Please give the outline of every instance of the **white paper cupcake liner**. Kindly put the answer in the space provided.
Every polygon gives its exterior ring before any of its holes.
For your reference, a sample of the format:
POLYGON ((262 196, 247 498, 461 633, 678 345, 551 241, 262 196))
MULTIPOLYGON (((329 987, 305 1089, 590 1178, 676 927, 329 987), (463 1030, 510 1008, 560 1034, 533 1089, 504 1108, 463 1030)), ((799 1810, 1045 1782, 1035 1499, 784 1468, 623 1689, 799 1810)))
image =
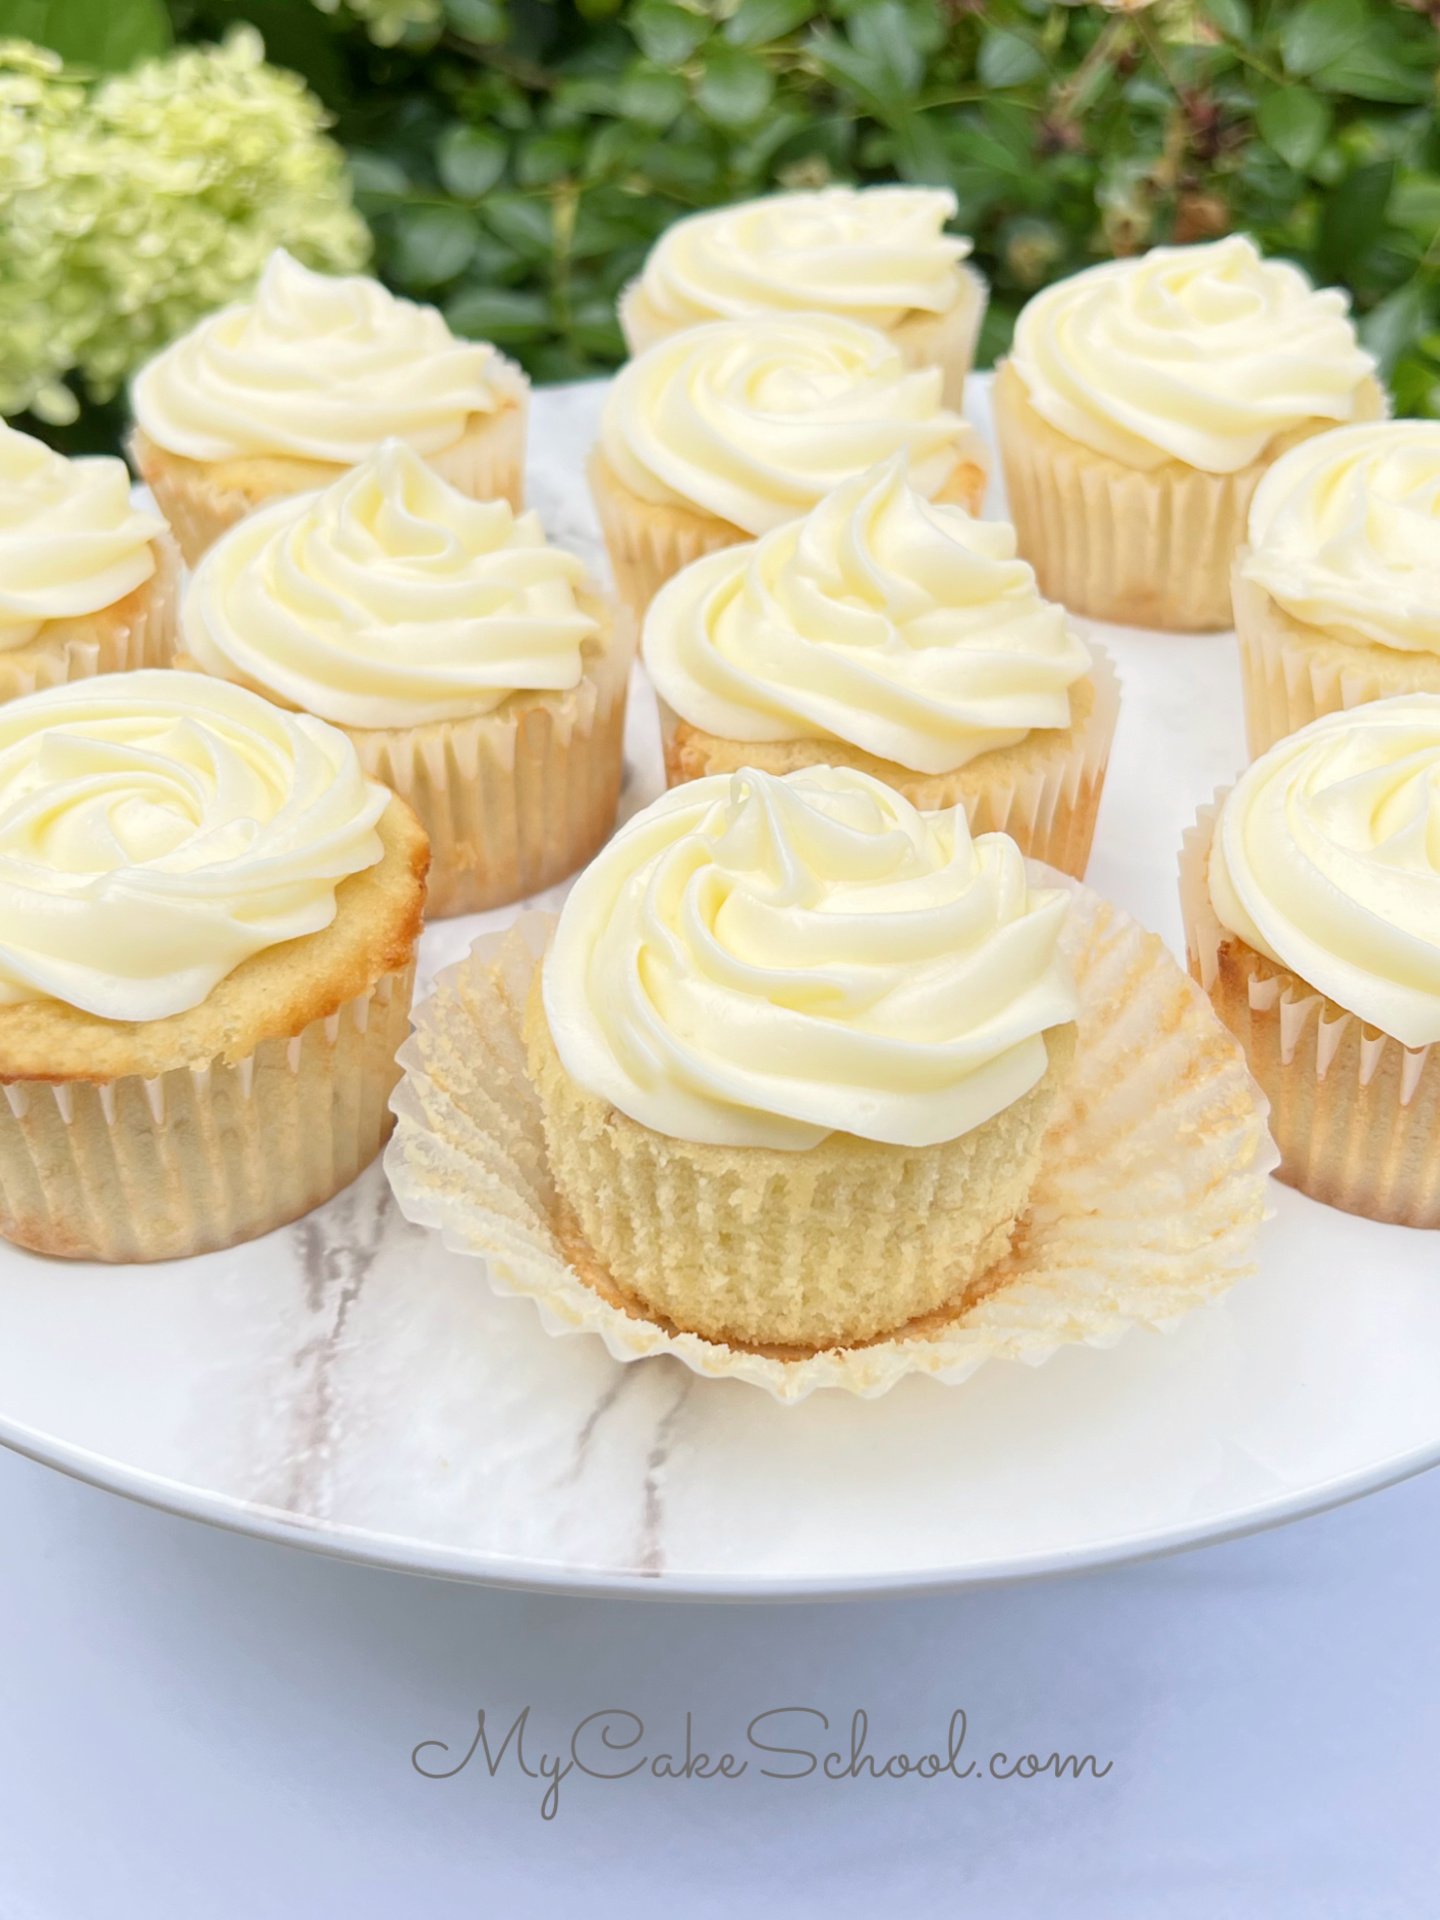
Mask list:
POLYGON ((171 534, 163 530, 154 541, 155 571, 133 598, 133 611, 119 619, 114 608, 104 609, 88 620, 79 617, 53 623, 54 637, 8 653, 0 651, 0 700, 16 699, 43 689, 109 673, 170 665, 176 644, 179 571, 179 553, 171 534))
POLYGON ((553 916, 528 912, 506 934, 479 939, 465 959, 439 976, 399 1057, 406 1072, 391 1101, 398 1119, 385 1164, 401 1210, 411 1221, 435 1229, 450 1248, 478 1257, 497 1292, 533 1298, 549 1331, 595 1333, 618 1362, 669 1353, 701 1376, 742 1380, 793 1403, 824 1387, 873 1398, 912 1372, 958 1383, 991 1358, 1039 1364, 1064 1345, 1110 1346, 1132 1327, 1166 1328, 1252 1271, 1254 1237, 1266 1210, 1267 1177, 1277 1158, 1266 1128, 1266 1107, 1234 1041, 1158 940, 1085 887, 1032 862, 1035 883, 1068 887, 1074 899, 1065 940, 1080 989, 1079 1042, 1022 1230, 984 1298, 953 1317, 938 1315, 870 1345, 791 1358, 725 1345, 630 1314, 582 1281, 562 1250, 538 1100, 528 1077, 521 1023, 530 983, 554 924, 553 916))

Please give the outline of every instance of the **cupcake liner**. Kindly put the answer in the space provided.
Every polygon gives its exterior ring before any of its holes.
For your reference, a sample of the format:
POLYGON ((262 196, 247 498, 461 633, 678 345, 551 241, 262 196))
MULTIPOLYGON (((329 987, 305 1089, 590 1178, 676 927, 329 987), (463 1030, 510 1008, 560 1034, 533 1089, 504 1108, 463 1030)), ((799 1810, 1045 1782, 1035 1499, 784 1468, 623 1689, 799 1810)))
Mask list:
POLYGON ((538 892, 567 877, 594 856, 613 830, 623 773, 623 733, 634 636, 629 614, 588 600, 585 607, 604 623, 601 643, 578 686, 563 693, 517 696, 492 713, 405 729, 345 729, 366 771, 408 800, 428 832, 432 849, 426 919, 491 909, 538 892))
POLYGON ((101 1080, 11 1080, 0 1082, 0 1236, 44 1254, 110 1262, 154 1261, 212 1251, 261 1235, 308 1212, 350 1182, 377 1154, 393 1125, 387 1103, 400 1071, 395 1057, 408 1030, 414 961, 292 1036, 269 1037, 242 1059, 101 1080))
MULTIPOLYGON (((1258 482, 1279 454, 1323 425, 1278 437, 1262 458, 1233 474, 1208 474, 1173 461, 1149 472, 1128 468, 1060 434, 1035 413, 1012 366, 1000 367, 993 390, 994 416, 1012 518, 1022 554, 1034 568, 1043 593, 1081 615, 1114 622, 1175 631, 1226 629, 1231 623, 1230 588, 1232 561, 1245 536, 1250 501, 1258 482)), ((1384 406, 1378 387, 1366 400, 1378 416, 1384 406)))
POLYGON ((155 572, 123 601, 96 614, 48 623, 51 631, 25 647, 0 654, 0 702, 15 699, 36 691, 101 674, 170 665, 177 641, 179 554, 170 533, 162 531, 154 541, 155 572))
POLYGON ((1342 637, 1295 620, 1260 585, 1241 576, 1244 549, 1237 558, 1232 587, 1249 753, 1252 759, 1317 717, 1395 695, 1412 692, 1440 693, 1440 655, 1392 649, 1342 637))
POLYGON ((1106 650, 1090 641, 1092 705, 1082 722, 1058 735, 1040 731, 1014 747, 981 756, 949 774, 929 775, 912 772, 841 743, 821 740, 749 743, 721 739, 689 726, 657 695, 667 786, 749 765, 782 774, 807 764, 851 764, 887 782, 921 811, 938 811, 963 803, 973 833, 1007 832, 1027 856, 1081 880, 1088 864, 1120 703, 1120 683, 1106 650))
MULTIPOLYGON (((944 405, 958 411, 962 405, 965 380, 973 367, 979 335, 989 299, 989 284, 975 268, 963 262, 960 268, 962 283, 959 297, 947 312, 936 314, 916 310, 882 331, 894 342, 911 367, 939 366, 944 376, 942 392, 944 405)), ((628 352, 632 358, 683 329, 660 318, 644 297, 642 282, 637 277, 624 287, 618 300, 618 316, 628 352)))
MULTIPOLYGON (((284 494, 317 490, 347 471, 343 466, 302 460, 256 460, 256 484, 247 487, 220 481, 212 465, 169 456, 137 427, 128 442, 131 460, 172 530, 186 564, 193 568, 219 537, 255 510, 284 494), (293 469, 292 484, 276 484, 287 467, 293 469)), ((527 407, 524 399, 492 416, 476 416, 456 445, 426 457, 429 464, 457 489, 477 499, 507 498, 518 512, 523 506, 523 476, 527 407)), ((229 462, 232 470, 244 462, 229 462)))
POLYGON ((468 957, 440 975, 400 1056, 406 1073, 392 1100, 399 1120, 385 1165, 405 1217, 438 1230, 450 1248, 477 1256, 496 1291, 533 1298, 549 1331, 596 1333, 617 1362, 668 1353, 701 1375, 745 1380, 790 1403, 826 1387, 873 1398, 913 1372, 956 1383, 997 1357, 1038 1364, 1066 1344, 1111 1345, 1134 1325, 1164 1328, 1248 1274, 1275 1155, 1265 1128, 1265 1105, 1234 1042, 1158 940, 1089 890, 1034 864, 1034 883, 1068 887, 1074 902, 1064 939, 1079 985, 1081 1007, 1076 1058, 1059 1094, 1026 1217, 1011 1250, 992 1270, 984 1297, 956 1314, 936 1314, 874 1344, 792 1358, 709 1340, 631 1314, 605 1286, 597 1264, 567 1242, 548 1165, 538 1097, 528 1077, 522 1024, 534 971, 555 923, 550 915, 525 913, 506 934, 477 940, 468 957))
MULTIPOLYGON (((592 454, 588 468, 589 484, 608 554, 618 599, 641 621, 653 597, 671 576, 706 555, 751 540, 753 536, 716 517, 644 501, 631 493, 618 481, 598 448, 592 454)), ((978 515, 989 475, 979 463, 963 458, 934 498, 943 503, 957 504, 978 515)))
POLYGON ((1246 1054, 1251 1071, 1270 1103, 1272 1131, 1280 1153, 1279 1179, 1316 1199, 1374 1220, 1417 1227, 1440 1227, 1440 1048, 1410 1049, 1347 1011, 1291 971, 1265 958, 1222 927, 1211 906, 1207 873, 1209 854, 1224 790, 1220 790, 1184 837, 1180 865, 1180 889, 1190 971, 1246 1054))

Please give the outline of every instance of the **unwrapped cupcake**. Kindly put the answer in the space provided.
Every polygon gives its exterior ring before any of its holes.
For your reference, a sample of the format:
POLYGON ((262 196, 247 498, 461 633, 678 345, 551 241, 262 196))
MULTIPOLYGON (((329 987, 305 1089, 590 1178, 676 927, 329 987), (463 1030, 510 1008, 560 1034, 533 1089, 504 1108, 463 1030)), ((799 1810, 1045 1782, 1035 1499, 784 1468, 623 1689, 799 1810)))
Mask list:
POLYGON ((927 497, 978 508, 986 479, 986 455, 973 427, 944 406, 938 369, 913 370, 887 336, 846 318, 812 313, 696 326, 656 345, 620 370, 607 395, 589 477, 621 599, 639 616, 663 582, 699 556, 757 537, 807 512, 836 485, 902 451, 908 455, 912 485, 927 497))
POLYGON ((1294 444, 1335 424, 1380 417, 1386 408, 1370 356, 1359 347, 1343 292, 1317 291, 1292 263, 1263 259, 1248 237, 1234 236, 1204 245, 1164 249, 1085 270, 1037 294, 1020 313, 1011 354, 997 373, 993 403, 1012 519, 1044 591, 1079 614, 1165 629, 1220 629, 1230 624, 1230 573, 1253 492, 1263 473, 1294 444))
POLYGON ((601 845, 613 827, 622 773, 622 738, 634 624, 586 585, 581 561, 547 542, 535 513, 516 515, 506 501, 477 502, 450 486, 402 442, 387 442, 328 489, 276 502, 235 527, 206 554, 185 593, 181 628, 186 661, 343 728, 366 770, 409 800, 432 837, 431 916, 493 908, 540 890, 569 875, 601 845))
POLYGON ((1074 1051, 1077 994, 1058 946, 1068 895, 1029 884, 1019 848, 1003 835, 971 836, 963 809, 923 816, 889 786, 853 769, 810 768, 782 779, 755 770, 701 780, 669 792, 624 827, 572 889, 531 994, 525 1033, 552 1172, 581 1266, 591 1256, 640 1313, 716 1341, 808 1350, 869 1340, 929 1312, 962 1303, 1007 1249, 1034 1179, 1048 1117, 1074 1051))
POLYGON ((252 296, 209 316, 143 367, 132 384, 132 455, 192 565, 226 528, 275 497, 324 487, 390 437, 402 438, 458 489, 478 499, 503 498, 522 506, 527 384, 521 371, 489 345, 456 339, 438 310, 397 298, 370 277, 317 274, 277 249, 252 296))
POLYGON ((47 1254, 111 1261, 153 1260, 199 1253, 251 1238, 311 1210, 356 1176, 388 1136, 396 1051, 406 1031, 424 897, 426 838, 408 805, 365 776, 345 735, 308 716, 289 714, 243 689, 186 672, 148 670, 68 684, 0 706, 0 1235, 47 1254))
POLYGON ((1016 558, 1014 529, 926 499, 910 483, 904 454, 837 487, 807 514, 748 544, 726 548, 694 562, 662 587, 645 616, 644 662, 659 697, 669 784, 752 767, 778 775, 821 764, 852 766, 888 784, 923 812, 964 805, 974 833, 1006 831, 1025 853, 1081 878, 1088 856, 1118 709, 1118 687, 1108 659, 1086 647, 1063 609, 1041 599, 1029 564, 1016 558))
POLYGON ((167 665, 174 646, 177 555, 161 516, 132 505, 130 477, 122 461, 110 456, 68 459, 0 421, 0 703, 67 681, 130 668, 167 665))
POLYGON ((1248 544, 1237 558, 1233 588, 1250 750, 1253 755, 1322 714, 1407 691, 1440 692, 1440 422, 1405 419, 1337 429, 1291 448, 1263 478, 1249 510, 1248 544))
POLYGON ((1440 695, 1417 693, 1327 715, 1285 738, 1259 758, 1188 837, 1182 862, 1182 891, 1191 969, 1246 1052, 1251 1071, 1268 1097, 1283 1179, 1316 1198, 1371 1219, 1440 1227, 1440 695))
POLYGON ((630 352, 636 354, 683 329, 708 322, 819 310, 855 320, 888 334, 912 366, 936 366, 943 372, 945 404, 959 408, 989 292, 982 277, 966 263, 972 242, 945 230, 957 211, 956 196, 947 189, 883 184, 861 188, 838 186, 783 193, 690 215, 670 225, 652 250, 639 277, 621 294, 620 320, 630 352))

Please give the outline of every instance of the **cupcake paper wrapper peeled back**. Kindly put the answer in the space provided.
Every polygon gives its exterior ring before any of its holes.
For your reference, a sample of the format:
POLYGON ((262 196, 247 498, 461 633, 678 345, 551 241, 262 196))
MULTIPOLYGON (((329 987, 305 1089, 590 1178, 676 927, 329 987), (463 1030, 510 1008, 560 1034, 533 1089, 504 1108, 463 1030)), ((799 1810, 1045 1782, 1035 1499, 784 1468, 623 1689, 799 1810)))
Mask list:
POLYGON ((174 540, 164 531, 153 542, 156 566, 152 575, 122 600, 96 613, 49 622, 33 642, 18 649, 0 652, 0 702, 16 699, 43 689, 92 676, 171 664, 176 644, 179 561, 174 540))
POLYGON ((1069 729, 1037 729, 1015 746, 985 753, 948 774, 924 775, 877 759, 842 742, 812 739, 772 743, 723 740, 684 723, 663 701, 659 701, 667 786, 752 765, 779 775, 807 765, 851 765, 886 782, 922 811, 938 811, 963 803, 974 835, 1002 831, 1015 840, 1026 856, 1082 880, 1090 854, 1120 702, 1120 683, 1107 653, 1090 641, 1091 673, 1071 691, 1077 715, 1069 729))
MULTIPOLYGON (((1261 457, 1235 472, 1212 474, 1173 460, 1147 471, 1128 467, 1060 433, 1036 412, 1014 367, 1007 361, 998 368, 993 393, 995 425, 1005 475, 1010 515, 1020 536, 1020 550, 1034 567, 1042 592, 1080 615, 1119 623, 1172 631, 1220 630, 1231 625, 1230 584, 1233 558, 1244 540, 1251 497, 1265 472, 1286 449, 1335 423, 1319 419, 1277 436, 1261 457)), ((1360 391, 1355 418, 1380 419, 1386 411, 1384 392, 1372 379, 1360 391)))
POLYGON ((824 1386, 873 1397, 913 1371, 956 1382, 993 1357, 1039 1362, 1066 1344, 1110 1345, 1132 1326, 1165 1327, 1247 1274, 1274 1158, 1260 1098, 1234 1042, 1158 941, 1091 892, 1039 867, 1030 869, 1033 885, 1067 885, 1074 896, 1063 940, 1081 990, 1078 1044, 1044 1146, 1027 1216, 1011 1250, 960 1303, 871 1344, 800 1354, 727 1345, 642 1316, 566 1232, 546 1152, 539 1097, 529 1075, 523 1029, 527 998, 555 921, 528 913, 506 934, 478 941, 466 959, 441 975, 401 1053, 406 1074, 392 1101, 400 1119, 385 1164, 405 1217, 440 1231, 448 1246, 481 1257, 497 1291, 533 1297, 550 1332, 594 1332, 618 1361, 667 1352, 703 1376, 744 1379, 791 1403, 824 1386))
POLYGON ((1280 1153, 1279 1179, 1316 1199, 1371 1219, 1416 1227, 1440 1227, 1440 1049, 1410 1049, 1341 1007, 1287 968, 1262 955, 1223 928, 1211 904, 1207 871, 1223 789, 1185 835, 1180 865, 1180 890, 1190 972, 1206 991, 1219 1017, 1239 1043, 1270 1105, 1270 1126, 1280 1153))
MULTIPOLYGON (((259 508, 285 495, 319 490, 339 478, 346 469, 334 463, 281 456, 204 463, 177 456, 157 446, 137 426, 129 441, 130 458, 174 533, 186 564, 193 567, 223 533, 259 508)), ((475 415, 455 444, 425 456, 428 465, 462 493, 479 500, 506 498, 517 512, 523 508, 527 405, 524 398, 492 415, 475 415)))

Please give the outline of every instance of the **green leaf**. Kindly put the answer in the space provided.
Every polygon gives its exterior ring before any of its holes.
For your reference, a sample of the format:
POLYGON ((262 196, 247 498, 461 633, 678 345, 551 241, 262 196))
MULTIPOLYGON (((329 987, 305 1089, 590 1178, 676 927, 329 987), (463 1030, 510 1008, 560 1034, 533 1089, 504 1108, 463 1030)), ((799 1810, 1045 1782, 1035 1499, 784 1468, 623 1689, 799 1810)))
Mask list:
POLYGON ((1351 46, 1334 60, 1328 61, 1312 75, 1313 84, 1334 93, 1374 101, 1398 104, 1420 104, 1430 99, 1434 91, 1434 74, 1401 60, 1370 36, 1351 46))
POLYGON ((1331 126, 1332 114, 1328 103, 1311 91, 1300 87, 1285 87, 1268 94, 1259 105, 1258 122, 1261 134, 1272 149, 1289 165, 1299 171, 1305 170, 1320 152, 1331 126))
POLYGON ((504 192, 491 193, 482 206, 481 215, 487 227, 528 262, 550 261, 554 247, 553 208, 549 198, 504 192))
POLYGON ((1417 278, 1392 293, 1368 313, 1360 323, 1359 330, 1363 344, 1378 357, 1381 376, 1388 380, 1400 355, 1413 344, 1423 329, 1426 313, 1424 290, 1417 278))
POLYGON ((67 62, 110 73, 126 70, 141 60, 167 52, 172 39, 169 17, 163 0, 0 0, 0 38, 26 39, 51 50, 67 62))
POLYGON ((406 208, 398 216, 389 253, 390 270, 402 286, 412 291, 428 291, 455 279, 470 263, 477 234, 472 214, 454 204, 406 208))
POLYGON ((1039 50, 1024 36, 1007 28, 993 27, 986 30, 980 49, 977 69, 980 80, 987 87, 1003 89, 1021 86, 1037 78, 1046 71, 1046 62, 1039 50))
POLYGON ((767 66, 751 53, 722 44, 713 48, 706 62, 696 94, 696 103, 703 115, 714 124, 726 129, 743 128, 753 124, 770 104, 774 89, 774 78, 767 66))
POLYGON ((382 201, 404 197, 410 190, 410 181, 402 165, 390 155, 366 149, 355 149, 348 154, 348 162, 352 185, 356 194, 370 200, 382 201))
POLYGON ((581 140, 573 130, 561 129, 523 137, 514 149, 514 165, 517 184, 523 187, 549 186, 570 176, 579 164, 581 157, 581 140))
POLYGON ((1353 281, 1356 266, 1371 252, 1386 222, 1388 204, 1395 177, 1395 163, 1386 159, 1357 169, 1346 177, 1324 206, 1316 252, 1323 273, 1329 280, 1353 281))
POLYGON ((660 69, 636 63, 625 72, 619 84, 618 103, 623 116, 649 128, 663 128, 671 124, 687 103, 688 96, 684 83, 678 76, 660 69))
POLYGON ((1280 38, 1281 53, 1287 72, 1298 77, 1312 76, 1328 63, 1338 58, 1366 35, 1367 15, 1364 0, 1304 0, 1283 22, 1280 38))
POLYGON ((499 288, 462 288, 444 304, 445 318, 455 332, 465 337, 505 344, 543 338, 551 324, 548 298, 541 292, 499 288))
POLYGON ((668 0, 640 0, 630 11, 626 23, 646 57, 661 66, 678 66, 686 61, 709 35, 711 22, 702 14, 668 0))
POLYGON ((867 0, 867 4, 852 15, 847 26, 852 45, 871 71, 873 87, 879 97, 897 107, 914 98, 924 77, 924 55, 915 41, 906 7, 898 0, 867 0))
POLYGON ((435 159, 438 175, 445 188, 459 199, 478 200, 496 184, 504 172, 507 153, 506 143, 496 134, 482 127, 455 124, 447 129, 436 144, 435 159))
POLYGON ((504 41, 507 31, 507 18, 504 0, 444 0, 444 13, 447 24, 460 36, 476 44, 486 45, 504 41))
POLYGON ((767 45, 783 38, 807 22, 816 12, 815 0, 741 0, 741 4, 724 26, 724 37, 731 45, 748 48, 767 45))

